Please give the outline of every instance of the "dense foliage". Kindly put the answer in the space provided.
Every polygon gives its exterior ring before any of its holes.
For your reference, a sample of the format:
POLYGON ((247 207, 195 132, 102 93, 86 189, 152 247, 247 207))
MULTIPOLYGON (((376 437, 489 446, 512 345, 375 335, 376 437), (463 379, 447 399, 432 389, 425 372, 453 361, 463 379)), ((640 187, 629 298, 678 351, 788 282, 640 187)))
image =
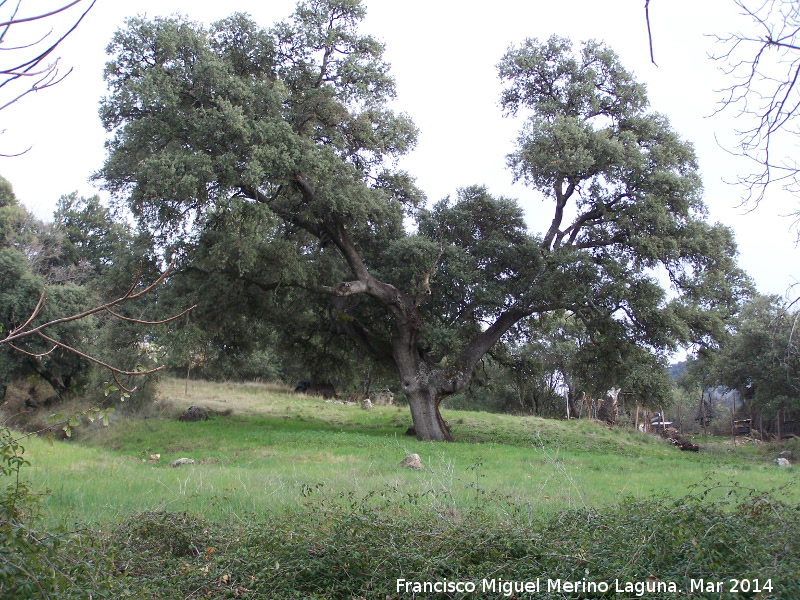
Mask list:
POLYGON ((797 326, 800 315, 796 309, 777 297, 757 296, 743 307, 741 313, 732 324, 732 334, 712 361, 711 376, 714 381, 732 390, 738 390, 749 409, 760 412, 765 416, 774 417, 779 410, 800 410, 800 363, 798 359, 797 326))
MULTIPOLYGON (((154 331, 144 323, 132 323, 120 318, 147 319, 159 302, 155 292, 86 318, 75 320, 67 318, 124 295, 130 289, 141 290, 148 279, 152 281, 160 275, 148 235, 134 232, 129 226, 114 218, 97 196, 86 199, 74 193, 60 197, 52 223, 46 223, 35 217, 18 202, 9 183, 0 177, 0 337, 0 404, 5 400, 5 391, 12 381, 23 391, 30 408, 43 408, 80 394, 108 403, 118 398, 104 398, 105 383, 113 378, 107 369, 98 367, 87 355, 128 372, 152 365, 153 354, 148 346, 154 331), (12 342, 3 339, 17 328, 32 329, 55 319, 64 320, 44 331, 12 342)), ((135 403, 140 405, 148 400, 151 380, 141 377, 135 403)), ((15 406, 11 412, 19 412, 20 406, 15 406)))
MULTIPOLYGON (((19 204, 8 181, 0 177, 0 333, 3 337, 15 327, 22 324, 33 315, 43 291, 47 288, 47 298, 39 318, 49 320, 86 309, 91 299, 85 285, 85 272, 80 262, 71 263, 62 260, 62 236, 55 226, 41 222, 19 204)), ((22 344, 26 354, 8 346, 0 346, 0 403, 4 398, 7 385, 13 377, 37 376, 47 381, 58 395, 78 388, 85 379, 88 365, 81 357, 59 349, 49 352, 52 346, 38 339, 31 344, 22 344), (30 355, 45 354, 39 358, 30 355)), ((62 325, 50 333, 53 338, 81 349, 94 325, 91 320, 62 325)))

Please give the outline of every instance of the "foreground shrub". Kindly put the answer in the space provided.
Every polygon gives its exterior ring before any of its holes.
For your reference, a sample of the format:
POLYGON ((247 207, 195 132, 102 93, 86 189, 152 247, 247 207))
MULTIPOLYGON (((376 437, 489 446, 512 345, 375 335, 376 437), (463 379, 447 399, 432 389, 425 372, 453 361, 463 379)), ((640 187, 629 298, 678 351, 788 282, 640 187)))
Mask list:
MULTIPOLYGON (((532 521, 520 510, 510 509, 504 523, 487 517, 486 504, 462 514, 447 508, 446 499, 404 494, 397 490, 359 498, 352 495, 333 496, 306 487, 307 510, 265 520, 247 520, 235 526, 224 527, 169 513, 149 513, 127 521, 114 535, 119 560, 143 593, 161 598, 213 597, 218 598, 412 598, 412 593, 396 592, 398 578, 416 582, 473 581, 481 598, 509 598, 502 590, 480 592, 483 578, 533 582, 538 578, 612 583, 610 592, 512 594, 516 597, 556 598, 633 597, 617 595, 613 582, 674 581, 682 591, 649 596, 661 598, 720 598, 720 593, 687 593, 690 578, 724 582, 724 590, 731 589, 727 578, 770 580, 771 590, 721 597, 800 598, 800 513, 797 506, 788 506, 771 497, 736 491, 727 502, 711 502, 702 494, 679 499, 631 500, 604 510, 580 510, 532 521)), ((476 595, 452 593, 415 595, 415 597, 462 598, 476 595)))
POLYGON ((113 564, 99 543, 99 538, 92 532, 68 531, 61 529, 44 529, 40 524, 38 507, 42 493, 34 492, 20 477, 20 469, 28 463, 24 458, 24 449, 8 428, 0 427, 0 598, 17 600, 78 599, 122 598, 125 591, 112 576, 113 564))

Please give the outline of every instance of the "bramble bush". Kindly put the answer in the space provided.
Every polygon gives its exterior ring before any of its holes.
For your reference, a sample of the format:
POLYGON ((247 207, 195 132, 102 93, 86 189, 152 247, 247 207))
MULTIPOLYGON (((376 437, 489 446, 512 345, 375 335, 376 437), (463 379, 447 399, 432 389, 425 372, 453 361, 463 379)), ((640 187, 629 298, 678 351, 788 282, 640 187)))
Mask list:
MULTIPOLYGON (((726 499, 712 501, 702 491, 677 500, 669 498, 630 499, 609 508, 569 511, 553 516, 532 517, 528 509, 487 493, 474 508, 460 512, 434 494, 409 494, 395 488, 362 496, 351 494, 329 494, 320 486, 303 486, 305 509, 264 518, 244 517, 237 524, 218 525, 185 514, 147 513, 131 517, 111 535, 118 559, 141 592, 164 599, 195 597, 268 599, 305 598, 397 598, 396 578, 418 581, 475 581, 479 588, 483 577, 527 582, 538 577, 601 581, 644 581, 646 577, 676 582, 683 592, 659 594, 659 598, 687 598, 688 578, 726 580, 730 577, 771 580, 772 591, 724 597, 783 599, 800 597, 800 542, 796 534, 800 521, 799 507, 783 504, 776 496, 732 486, 726 499), (496 519, 498 502, 507 516, 502 520, 496 519)), ((448 599, 473 596, 446 593, 435 596, 448 599)), ((564 598, 561 594, 542 593, 536 598, 564 598)), ((579 597, 615 597, 613 588, 609 593, 579 597)), ((696 598, 721 596, 697 593, 696 598)), ((480 596, 506 598, 501 593, 480 596)))
POLYGON ((100 539, 94 532, 41 527, 40 522, 39 501, 49 491, 35 492, 20 476, 21 469, 30 463, 24 458, 24 448, 9 428, 0 427, 0 598, 23 600, 124 598, 127 593, 121 581, 113 578, 113 562, 100 543, 100 539))
MULTIPOLYGON (((522 581, 545 579, 642 582, 646 579, 674 582, 684 591, 657 595, 665 599, 687 598, 688 579, 722 580, 748 578, 772 585, 764 592, 721 597, 781 600, 800 597, 800 504, 781 501, 781 489, 766 494, 737 484, 695 487, 693 492, 677 500, 669 497, 631 498, 605 508, 586 508, 554 514, 483 488, 479 460, 459 482, 474 491, 474 501, 457 503, 450 489, 413 493, 394 485, 364 494, 328 492, 323 484, 299 486, 300 507, 258 515, 241 514, 235 523, 214 523, 189 513, 151 512, 136 514, 102 531, 85 528, 68 531, 44 527, 38 513, 39 501, 46 492, 33 492, 19 473, 27 464, 20 441, 8 428, 0 429, 0 599, 143 598, 176 599, 205 598, 286 599, 294 598, 359 599, 397 597, 396 578, 412 581, 473 581, 479 588, 483 578, 522 581)), ((610 593, 584 594, 584 598, 615 597, 612 586, 610 593)), ((556 599, 566 596, 544 591, 535 597, 556 599)), ((503 592, 490 592, 480 597, 505 599, 503 592)), ((695 598, 720 598, 719 594, 696 593, 695 598)), ((457 598, 474 596, 443 593, 436 597, 457 598)))

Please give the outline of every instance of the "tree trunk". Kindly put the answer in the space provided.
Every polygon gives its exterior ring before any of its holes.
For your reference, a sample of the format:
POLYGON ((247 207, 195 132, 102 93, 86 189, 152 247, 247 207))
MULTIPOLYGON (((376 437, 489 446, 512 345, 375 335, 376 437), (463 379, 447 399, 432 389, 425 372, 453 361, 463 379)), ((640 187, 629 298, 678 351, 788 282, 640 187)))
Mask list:
POLYGON ((453 441, 450 431, 440 414, 439 407, 441 396, 432 390, 422 388, 407 395, 417 439, 421 441, 453 441))
POLYGON ((68 390, 63 381, 46 369, 34 367, 34 371, 52 387, 59 399, 63 401, 62 394, 66 394, 68 390))
POLYGON ((702 386, 701 384, 700 389, 701 395, 699 408, 701 419, 701 424, 703 431, 704 440, 704 444, 708 443, 707 442, 707 406, 704 399, 704 395, 702 386))
POLYGON ((567 414, 567 419, 575 419, 580 418, 580 407, 579 403, 576 409, 576 403, 579 401, 570 393, 567 398, 567 404, 566 408, 567 414))

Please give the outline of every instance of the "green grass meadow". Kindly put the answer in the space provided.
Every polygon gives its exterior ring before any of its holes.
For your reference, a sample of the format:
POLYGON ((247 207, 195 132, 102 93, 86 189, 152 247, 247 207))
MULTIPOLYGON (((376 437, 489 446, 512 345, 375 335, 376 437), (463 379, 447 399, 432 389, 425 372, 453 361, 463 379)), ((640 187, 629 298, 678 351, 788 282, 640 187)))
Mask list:
POLYGON ((183 382, 167 380, 162 388, 162 397, 150 418, 119 418, 108 427, 89 426, 78 429, 73 440, 51 444, 43 440, 27 440, 26 454, 32 465, 26 472, 35 488, 52 490, 43 506, 47 521, 64 524, 79 521, 102 524, 141 510, 187 511, 215 522, 279 512, 301 505, 310 489, 359 494, 385 490, 424 495, 435 509, 463 511, 481 503, 495 505, 499 519, 508 503, 521 505, 536 513, 607 506, 629 497, 684 496, 699 486, 738 485, 765 491, 780 488, 789 502, 800 498, 795 469, 779 469, 773 460, 777 450, 772 446, 732 445, 716 439, 699 453, 680 452, 654 436, 584 420, 570 422, 462 411, 443 411, 457 442, 447 444, 423 443, 403 434, 411 421, 407 407, 376 407, 369 410, 288 393, 263 384, 238 385, 192 382, 189 396, 183 398, 183 382), (190 403, 232 412, 187 424, 174 418, 190 403), (417 472, 398 465, 409 453, 419 453, 426 470, 417 472), (193 459, 197 464, 172 468, 167 465, 181 456, 193 459))

